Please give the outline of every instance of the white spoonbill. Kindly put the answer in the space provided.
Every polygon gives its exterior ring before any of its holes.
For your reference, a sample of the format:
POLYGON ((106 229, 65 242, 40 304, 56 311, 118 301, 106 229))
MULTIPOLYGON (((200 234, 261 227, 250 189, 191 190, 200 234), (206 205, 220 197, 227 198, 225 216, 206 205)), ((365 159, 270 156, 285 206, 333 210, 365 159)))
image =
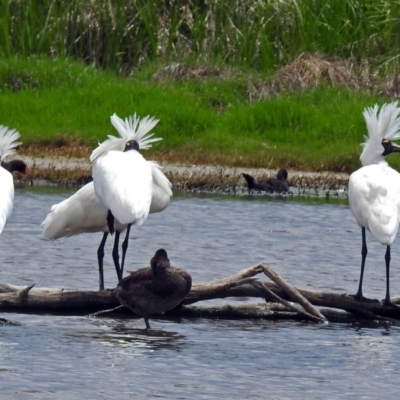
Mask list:
POLYGON ((110 234, 114 234, 114 221, 115 217, 121 224, 127 224, 126 237, 123 245, 123 253, 118 278, 120 282, 122 279, 124 260, 130 231, 132 224, 140 227, 146 220, 150 211, 152 192, 152 171, 150 165, 139 152, 139 145, 137 141, 133 140, 127 141, 123 152, 112 150, 96 159, 93 165, 93 178, 94 188, 97 196, 108 211, 107 216, 107 222, 110 234))
MULTIPOLYGON (((95 193, 93 181, 80 188, 74 195, 57 204, 52 206, 51 211, 41 225, 43 229, 43 237, 48 240, 54 240, 64 237, 69 237, 83 233, 98 232, 104 232, 102 240, 98 249, 99 281, 99 289, 104 290, 104 279, 103 268, 104 248, 109 232, 107 221, 108 210, 103 205, 95 193)), ((110 119, 122 137, 118 138, 111 136, 91 153, 94 159, 113 149, 122 151, 126 142, 130 138, 137 140, 141 149, 147 149, 151 147, 151 143, 162 139, 158 138, 149 139, 154 135, 148 133, 158 121, 147 116, 141 120, 135 116, 122 120, 114 114, 110 119)), ((172 195, 171 184, 161 171, 161 167, 155 161, 147 161, 151 168, 152 176, 152 193, 150 213, 162 212, 169 204, 172 195)), ((118 278, 121 274, 119 268, 118 242, 120 233, 126 229, 127 225, 115 220, 114 224, 115 238, 113 252, 113 258, 118 278)), ((126 250, 125 241, 122 248, 126 250)))
POLYGON ((400 174, 389 166, 384 157, 393 152, 400 152, 400 147, 391 141, 400 138, 400 120, 399 116, 400 110, 396 102, 383 104, 379 112, 377 105, 365 109, 363 113, 366 123, 368 132, 360 158, 363 166, 351 175, 349 181, 349 201, 352 212, 362 232, 362 253, 361 271, 358 290, 354 297, 360 300, 369 300, 363 297, 362 286, 367 249, 365 232, 366 228, 381 244, 386 246, 385 262, 386 266, 386 295, 383 302, 384 306, 388 305, 397 306, 391 302, 389 286, 390 258, 390 247, 396 237, 399 225, 400 211, 400 174))
POLYGON ((12 172, 15 170, 25 173, 26 169, 26 165, 22 161, 18 164, 14 163, 7 163, 3 161, 4 157, 15 153, 15 147, 22 143, 16 141, 20 136, 19 132, 2 125, 0 125, 0 161, 2 164, 0 167, 0 233, 2 232, 6 224, 7 220, 10 216, 12 212, 14 199, 14 188, 12 172))

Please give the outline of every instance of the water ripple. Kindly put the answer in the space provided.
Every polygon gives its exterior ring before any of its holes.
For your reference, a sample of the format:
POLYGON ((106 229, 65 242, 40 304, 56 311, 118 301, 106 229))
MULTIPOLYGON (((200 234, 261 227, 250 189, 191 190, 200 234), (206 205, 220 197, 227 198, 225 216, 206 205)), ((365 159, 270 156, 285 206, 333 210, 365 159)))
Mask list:
MULTIPOLYGON (((288 321, 164 320, 152 320, 153 331, 145 332, 143 319, 95 319, 86 317, 7 314, 5 318, 18 323, 0 326, 0 377, 2 384, 2 399, 68 399, 72 398, 109 399, 153 398, 202 399, 306 398, 310 399, 333 398, 375 399, 383 395, 395 398, 397 394, 399 328, 335 324, 326 325, 288 321)), ((132 231, 128 252, 127 271, 146 266, 157 248, 165 247, 173 264, 187 269, 197 283, 225 277, 257 262, 266 262, 294 286, 355 293, 359 277, 361 242, 360 232, 345 202, 320 202, 291 199, 241 198, 175 195, 169 208, 162 213, 151 215, 143 227, 132 231)), ((70 195, 71 191, 39 191, 22 188, 17 190, 13 215, 0 238, 1 261, 0 280, 12 284, 97 289, 98 278, 96 253, 102 234, 87 234, 50 243, 40 239, 40 224, 53 204, 70 195)), ((369 248, 364 287, 366 296, 383 298, 385 288, 384 248, 367 236, 369 248)), ((392 286, 394 295, 400 286, 400 271, 396 267, 400 261, 399 245, 392 248, 392 286)), ((111 256, 111 243, 108 243, 105 264, 105 281, 109 288, 117 283, 111 256)))

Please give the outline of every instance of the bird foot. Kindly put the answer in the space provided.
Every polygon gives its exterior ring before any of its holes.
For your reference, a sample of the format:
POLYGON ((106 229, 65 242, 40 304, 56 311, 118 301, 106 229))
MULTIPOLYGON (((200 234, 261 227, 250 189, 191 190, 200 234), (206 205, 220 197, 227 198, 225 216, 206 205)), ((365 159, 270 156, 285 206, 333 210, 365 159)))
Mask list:
POLYGON ((389 299, 384 299, 382 300, 383 306, 384 308, 388 307, 392 307, 398 310, 400 310, 400 305, 394 303, 389 299))
POLYGON ((348 296, 353 297, 355 299, 360 301, 361 302, 374 303, 372 302, 379 303, 381 302, 377 299, 372 299, 362 296, 364 295, 356 294, 348 294, 348 296))

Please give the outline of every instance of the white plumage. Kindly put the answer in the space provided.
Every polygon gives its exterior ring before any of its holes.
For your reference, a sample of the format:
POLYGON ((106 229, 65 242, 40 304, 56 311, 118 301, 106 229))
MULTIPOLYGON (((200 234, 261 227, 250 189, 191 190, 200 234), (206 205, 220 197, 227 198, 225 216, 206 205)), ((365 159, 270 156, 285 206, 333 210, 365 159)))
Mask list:
MULTIPOLYGON (((14 199, 14 187, 12 174, 0 165, 0 233, 2 232, 6 224, 6 223, 12 212, 14 199)), ((19 132, 13 129, 10 129, 0 124, 0 163, 7 156, 15 153, 15 147, 22 143, 16 141, 20 136, 19 132)))
MULTIPOLYGON (((57 204, 53 205, 50 212, 42 223, 43 233, 43 238, 52 241, 64 237, 68 237, 84 233, 101 232, 109 232, 108 226, 106 220, 108 211, 100 201, 95 192, 93 182, 89 182, 70 197, 57 204)), ((162 172, 160 167, 155 161, 148 161, 152 170, 152 196, 150 209, 150 213, 157 213, 162 211, 169 205, 172 194, 171 183, 162 172)), ((121 224, 118 220, 114 220, 114 231, 123 232, 126 228, 127 224, 121 224)))
POLYGON ((362 230, 362 260, 359 287, 355 297, 361 300, 365 299, 362 293, 362 285, 367 249, 365 235, 365 230, 369 231, 380 243, 387 246, 385 258, 386 268, 386 295, 384 305, 393 305, 390 299, 389 282, 390 254, 390 247, 397 235, 400 219, 400 174, 389 166, 385 160, 385 156, 393 152, 400 152, 400 147, 391 141, 400 138, 400 110, 396 102, 383 105, 379 111, 377 104, 372 108, 366 108, 363 113, 368 131, 368 135, 363 146, 363 151, 360 157, 363 167, 353 173, 349 180, 349 201, 351 210, 358 224, 362 230))
POLYGON ((2 232, 6 224, 6 223, 12 212, 13 207, 14 195, 14 191, 13 178, 11 173, 6 170, 2 167, 0 167, 0 185, 1 189, 0 194, 0 233, 2 232))
MULTIPOLYGON (((103 239, 98 250, 98 256, 100 280, 100 290, 104 289, 103 266, 104 247, 109 231, 107 220, 108 209, 104 206, 94 191, 94 183, 90 182, 83 187, 70 197, 52 207, 51 211, 41 225, 43 229, 43 237, 48 240, 54 240, 88 232, 104 232, 103 239)), ((122 120, 114 114, 110 119, 122 137, 118 138, 112 136, 93 151, 91 159, 95 160, 110 151, 119 150, 118 156, 120 156, 127 140, 137 140, 141 149, 147 149, 151 147, 151 143, 162 139, 160 138, 150 138, 154 135, 148 133, 158 121, 150 117, 146 117, 141 120, 135 116, 122 120)), ((145 161, 151 170, 151 198, 150 213, 162 212, 169 204, 172 194, 171 183, 162 172, 160 167, 155 161, 145 161)), ((127 228, 127 224, 122 224, 115 218, 113 227, 116 233, 113 254, 114 263, 119 276, 118 247, 119 234, 127 228)))
POLYGON ((151 167, 144 158, 138 151, 133 149, 125 152, 115 151, 110 151, 95 162, 93 166, 93 179, 95 191, 98 197, 107 210, 110 210, 115 218, 124 224, 134 224, 139 227, 144 223, 148 216, 150 209, 152 193, 152 176, 151 167))

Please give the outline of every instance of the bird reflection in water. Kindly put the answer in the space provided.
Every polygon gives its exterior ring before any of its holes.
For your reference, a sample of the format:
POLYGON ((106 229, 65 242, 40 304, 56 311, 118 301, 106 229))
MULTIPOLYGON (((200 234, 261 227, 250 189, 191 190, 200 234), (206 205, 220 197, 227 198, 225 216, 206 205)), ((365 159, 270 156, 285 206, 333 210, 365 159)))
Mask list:
POLYGON ((108 319, 103 318, 99 319, 89 319, 92 329, 82 331, 76 331, 70 335, 72 338, 71 342, 76 342, 76 337, 81 341, 83 337, 93 340, 107 346, 112 346, 116 348, 132 348, 136 351, 142 349, 147 351, 150 350, 152 351, 165 349, 170 350, 182 350, 186 343, 186 336, 177 332, 157 329, 145 330, 135 322, 134 324, 137 328, 133 327, 132 319, 108 319))

